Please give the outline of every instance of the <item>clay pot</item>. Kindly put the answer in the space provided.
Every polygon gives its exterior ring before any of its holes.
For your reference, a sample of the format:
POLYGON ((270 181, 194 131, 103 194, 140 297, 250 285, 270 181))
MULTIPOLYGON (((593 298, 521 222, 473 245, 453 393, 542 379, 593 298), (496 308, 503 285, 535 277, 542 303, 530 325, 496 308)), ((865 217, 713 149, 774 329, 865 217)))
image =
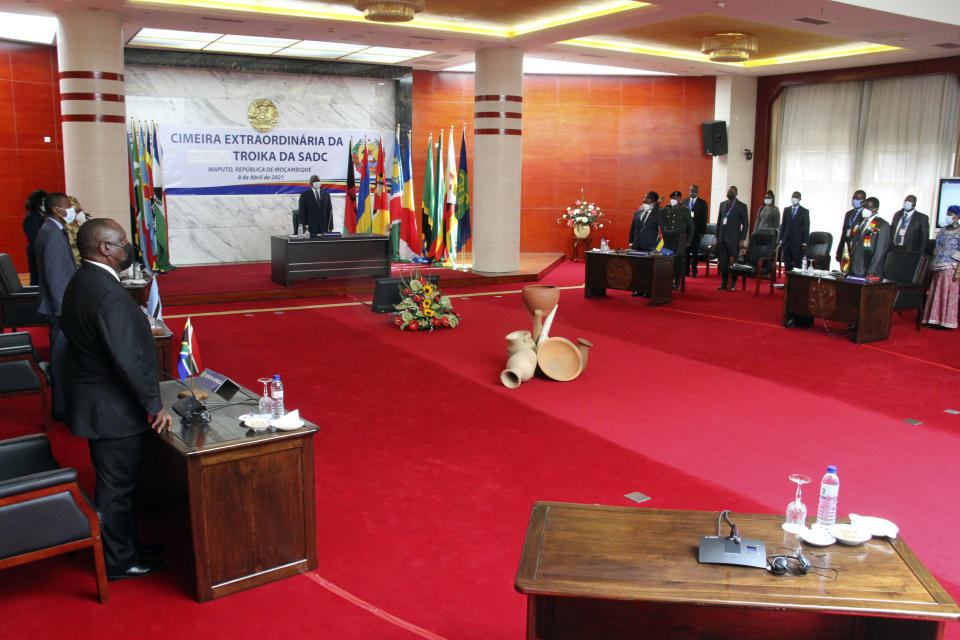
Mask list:
POLYGON ((589 349, 594 346, 590 341, 578 337, 577 344, 581 359, 581 372, 586 368, 588 360, 588 355, 589 349))
POLYGON ((590 236, 591 228, 589 224, 576 223, 573 227, 573 232, 576 237, 582 239, 590 236))
POLYGON ((542 313, 543 317, 546 318, 557 304, 560 292, 557 286, 539 285, 530 285, 523 288, 521 297, 524 305, 532 319, 535 310, 539 309, 542 313))
POLYGON ((538 360, 536 353, 533 349, 522 349, 513 353, 506 362, 506 369, 500 374, 501 381, 507 388, 517 388, 521 383, 530 379, 533 375, 536 369, 538 360))
POLYGON ((522 330, 510 332, 505 337, 508 343, 507 348, 508 355, 512 354, 523 349, 535 349, 535 343, 530 331, 522 330))
POLYGON ((541 371, 548 377, 557 381, 569 381, 574 379, 582 372, 582 359, 579 348, 567 339, 559 337, 550 337, 541 342, 537 350, 537 358, 541 371))

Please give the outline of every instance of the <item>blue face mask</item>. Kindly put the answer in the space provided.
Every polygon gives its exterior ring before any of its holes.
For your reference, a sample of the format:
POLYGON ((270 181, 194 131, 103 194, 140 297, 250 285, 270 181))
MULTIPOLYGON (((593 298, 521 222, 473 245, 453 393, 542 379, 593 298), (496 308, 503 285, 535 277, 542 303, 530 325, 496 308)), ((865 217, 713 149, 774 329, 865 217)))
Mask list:
POLYGON ((852 200, 853 208, 857 209, 861 208, 862 200, 858 199, 854 199, 852 200))

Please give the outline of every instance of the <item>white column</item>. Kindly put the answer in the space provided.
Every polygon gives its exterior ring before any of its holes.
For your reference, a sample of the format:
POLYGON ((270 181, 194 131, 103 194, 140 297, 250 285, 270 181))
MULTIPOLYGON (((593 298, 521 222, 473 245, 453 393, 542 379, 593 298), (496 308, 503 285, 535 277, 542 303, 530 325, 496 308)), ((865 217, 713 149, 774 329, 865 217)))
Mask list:
POLYGON ((521 49, 509 47, 477 50, 476 55, 472 214, 473 269, 480 272, 499 273, 519 270, 522 139, 523 54, 521 49))
POLYGON ((754 210, 750 201, 752 187, 753 161, 746 159, 744 148, 753 150, 756 121, 756 103, 757 77, 726 74, 718 74, 716 83, 714 119, 727 122, 728 155, 713 157, 711 196, 710 200, 711 208, 709 221, 714 223, 719 202, 725 201, 728 187, 734 185, 738 187, 738 199, 745 203, 752 217, 754 210))
POLYGON ((77 197, 85 209, 96 216, 114 218, 130 234, 128 163, 126 130, 122 19, 118 14, 95 9, 70 9, 58 14, 59 24, 57 39, 66 192, 77 197))

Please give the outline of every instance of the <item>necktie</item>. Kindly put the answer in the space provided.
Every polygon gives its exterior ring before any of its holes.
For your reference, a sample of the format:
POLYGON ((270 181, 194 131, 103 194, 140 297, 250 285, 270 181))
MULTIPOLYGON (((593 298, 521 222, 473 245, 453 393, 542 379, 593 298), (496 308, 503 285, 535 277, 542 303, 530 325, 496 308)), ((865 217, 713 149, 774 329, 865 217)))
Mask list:
POLYGON ((61 229, 63 236, 69 247, 70 243, 69 234, 65 227, 61 229))

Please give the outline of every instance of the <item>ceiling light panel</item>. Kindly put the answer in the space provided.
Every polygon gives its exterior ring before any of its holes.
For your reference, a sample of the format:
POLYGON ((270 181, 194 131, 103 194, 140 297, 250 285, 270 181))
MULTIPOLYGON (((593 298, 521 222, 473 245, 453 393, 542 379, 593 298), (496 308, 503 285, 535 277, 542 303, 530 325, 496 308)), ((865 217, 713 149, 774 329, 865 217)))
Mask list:
POLYGON ((58 28, 58 21, 55 17, 30 15, 13 13, 0 12, 0 39, 4 39, 48 44, 52 44, 58 28))
POLYGON ((206 46, 202 49, 205 51, 252 54, 270 55, 280 50, 278 47, 270 47, 242 44, 234 44, 217 41, 206 46))
POLYGON ((126 44, 133 46, 168 48, 191 50, 200 50, 210 43, 206 41, 197 41, 157 38, 143 38, 137 35, 126 44))
POLYGON ((396 48, 374 46, 363 50, 363 54, 389 56, 402 56, 406 59, 410 59, 432 54, 437 52, 433 51, 396 48))
POLYGON ((165 39, 189 41, 200 41, 208 43, 223 36, 223 33, 196 32, 153 28, 143 28, 136 34, 135 38, 161 39, 165 39))
POLYGON ((299 41, 294 39, 263 37, 254 36, 232 35, 228 34, 221 37, 217 42, 224 44, 254 46, 277 49, 291 46, 299 41))
POLYGON ((328 51, 343 54, 355 52, 368 47, 368 45, 336 42, 312 41, 304 40, 291 45, 287 50, 328 51))
POLYGON ((408 56, 390 56, 369 54, 364 51, 348 54, 339 59, 358 62, 370 62, 387 64, 403 62, 412 59, 408 56))

